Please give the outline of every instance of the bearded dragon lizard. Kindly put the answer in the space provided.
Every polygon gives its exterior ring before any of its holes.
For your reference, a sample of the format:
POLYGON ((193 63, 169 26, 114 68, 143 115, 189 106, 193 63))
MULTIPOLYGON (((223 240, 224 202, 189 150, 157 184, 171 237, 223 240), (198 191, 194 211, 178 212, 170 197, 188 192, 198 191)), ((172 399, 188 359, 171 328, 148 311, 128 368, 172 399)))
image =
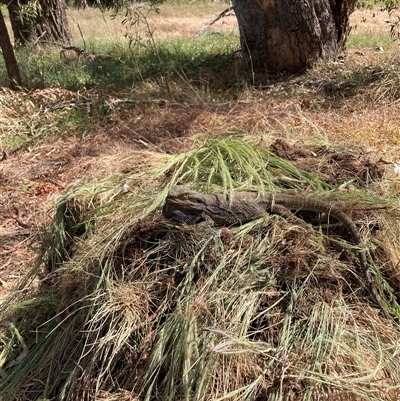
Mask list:
MULTIPOLYGON (((202 194, 182 185, 176 185, 171 188, 166 198, 162 214, 167 218, 179 223, 194 224, 210 219, 218 226, 227 226, 244 223, 261 217, 267 213, 279 214, 308 229, 310 226, 303 220, 295 216, 291 211, 301 210, 322 213, 339 221, 349 232, 355 245, 362 247, 362 241, 360 232, 354 223, 342 210, 330 203, 309 197, 283 193, 264 194, 248 191, 239 191, 228 194, 221 193, 207 194, 202 194)), ((380 296, 374 286, 372 277, 364 249, 359 249, 357 253, 368 287, 376 302, 385 316, 389 318, 389 314, 384 307, 380 296)))

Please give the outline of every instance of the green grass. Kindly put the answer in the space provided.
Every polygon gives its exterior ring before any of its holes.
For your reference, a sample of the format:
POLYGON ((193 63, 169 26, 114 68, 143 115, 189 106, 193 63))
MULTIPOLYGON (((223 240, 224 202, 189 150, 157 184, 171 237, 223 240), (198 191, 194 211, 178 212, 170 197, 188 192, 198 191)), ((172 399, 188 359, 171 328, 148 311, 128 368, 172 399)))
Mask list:
POLYGON ((357 4, 357 8, 366 9, 364 10, 369 10, 377 6, 378 5, 382 5, 383 3, 383 1, 375 0, 358 0, 357 4))
POLYGON ((364 30, 360 35, 357 31, 357 27, 353 27, 351 34, 350 34, 346 45, 348 49, 355 48, 360 49, 362 52, 362 49, 374 49, 380 46, 387 50, 389 48, 396 46, 396 42, 394 42, 390 35, 390 27, 388 23, 387 29, 380 31, 372 30, 365 32, 364 30))
POLYGON ((128 42, 116 44, 111 42, 105 43, 100 47, 88 41, 87 50, 94 55, 98 54, 93 61, 86 60, 82 57, 78 59, 75 53, 69 51, 68 58, 63 57, 58 49, 51 49, 34 53, 31 49, 19 49, 17 55, 24 83, 27 88, 36 87, 58 86, 71 90, 94 89, 119 91, 130 88, 139 91, 142 84, 151 84, 155 86, 162 86, 161 82, 167 79, 171 84, 187 86, 199 90, 205 83, 211 92, 221 93, 237 91, 237 83, 245 78, 245 72, 236 72, 233 60, 233 54, 238 48, 238 36, 227 34, 210 34, 196 40, 179 38, 167 40, 159 40, 155 49, 150 41, 142 41, 134 46, 129 47, 128 42))

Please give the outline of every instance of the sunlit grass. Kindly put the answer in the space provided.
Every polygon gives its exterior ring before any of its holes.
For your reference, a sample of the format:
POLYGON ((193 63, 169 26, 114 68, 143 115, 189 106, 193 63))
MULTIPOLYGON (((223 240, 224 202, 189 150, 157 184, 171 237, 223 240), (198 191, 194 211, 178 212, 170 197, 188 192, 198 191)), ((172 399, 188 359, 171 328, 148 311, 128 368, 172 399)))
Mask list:
POLYGON ((154 44, 147 37, 130 46, 128 40, 114 41, 90 39, 85 43, 87 52, 93 56, 93 60, 87 60, 82 56, 78 57, 74 51, 62 52, 55 48, 34 52, 29 49, 20 49, 18 55, 22 78, 27 87, 35 87, 59 86, 70 90, 88 89, 92 88, 114 90, 133 89, 140 93, 141 85, 145 84, 145 92, 149 83, 164 89, 166 80, 171 84, 191 88, 200 88, 206 86, 212 92, 228 93, 237 89, 237 79, 243 80, 245 76, 245 71, 236 71, 232 56, 238 47, 238 36, 229 34, 207 35, 196 40, 179 38, 157 40, 154 44))
POLYGON ((381 47, 385 50, 392 47, 396 46, 396 42, 391 38, 390 33, 390 27, 388 26, 386 30, 377 31, 373 30, 363 31, 359 33, 358 32, 357 28, 354 28, 349 36, 347 43, 347 48, 355 48, 360 49, 361 52, 363 48, 371 48, 376 49, 381 47))

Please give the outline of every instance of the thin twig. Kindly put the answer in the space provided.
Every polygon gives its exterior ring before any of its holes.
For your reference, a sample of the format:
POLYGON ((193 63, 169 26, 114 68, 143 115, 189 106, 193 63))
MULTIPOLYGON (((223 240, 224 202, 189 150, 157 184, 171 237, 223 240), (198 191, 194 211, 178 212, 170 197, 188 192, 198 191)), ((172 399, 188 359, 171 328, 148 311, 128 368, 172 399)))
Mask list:
POLYGON ((163 99, 112 99, 114 100, 107 101, 106 104, 110 106, 115 105, 126 103, 135 104, 149 104, 149 103, 153 104, 162 105, 163 106, 169 103, 167 100, 163 99))
MULTIPOLYGON (((64 45, 64 44, 52 41, 43 41, 40 43, 46 43, 51 45, 58 46, 62 48, 61 52, 64 56, 65 51, 70 50, 72 50, 76 52, 78 56, 82 55, 87 59, 91 61, 94 59, 95 55, 89 53, 85 50, 86 46, 85 41, 84 42, 84 49, 78 47, 73 45, 64 45)), ((78 26, 79 30, 80 30, 79 24, 78 26)))
POLYGON ((47 34, 47 31, 43 31, 43 33, 36 39, 32 45, 33 47, 37 46, 40 41, 44 36, 45 35, 47 34))
POLYGON ((79 24, 75 19, 74 21, 76 24, 80 33, 81 39, 82 37, 83 45, 83 50, 86 51, 86 42, 84 38, 83 33, 79 24))
POLYGON ((197 38, 202 35, 206 32, 208 28, 220 19, 226 16, 227 16, 230 11, 234 10, 234 6, 231 6, 229 7, 220 13, 215 17, 207 22, 206 24, 202 26, 202 28, 193 35, 193 38, 197 38))

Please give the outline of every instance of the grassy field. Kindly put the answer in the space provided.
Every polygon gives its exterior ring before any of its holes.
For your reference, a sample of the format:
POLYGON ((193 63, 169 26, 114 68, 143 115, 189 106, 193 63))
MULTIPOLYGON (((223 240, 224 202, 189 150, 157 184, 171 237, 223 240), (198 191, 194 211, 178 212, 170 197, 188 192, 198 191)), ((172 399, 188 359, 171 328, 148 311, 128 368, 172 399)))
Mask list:
POLYGON ((192 36, 227 3, 195 1, 163 4, 160 14, 152 14, 135 31, 116 19, 92 9, 68 11, 76 45, 90 53, 88 58, 58 49, 20 49, 17 53, 26 90, 18 92, 0 88, 0 258, 0 400, 269 400, 398 400, 400 395, 399 328, 400 204, 400 131, 398 122, 400 92, 398 44, 390 39, 386 15, 377 9, 358 9, 352 16, 353 27, 347 49, 335 60, 322 62, 301 76, 255 76, 240 62, 238 30, 234 15, 223 18, 198 39, 192 36), (162 218, 162 206, 170 187, 181 182, 201 192, 244 190, 298 193, 331 202, 345 211, 358 226, 375 287, 390 318, 385 317, 368 290, 357 256, 358 248, 344 228, 321 213, 301 212, 296 215, 309 223, 308 228, 274 214, 235 227, 181 226, 162 218))

